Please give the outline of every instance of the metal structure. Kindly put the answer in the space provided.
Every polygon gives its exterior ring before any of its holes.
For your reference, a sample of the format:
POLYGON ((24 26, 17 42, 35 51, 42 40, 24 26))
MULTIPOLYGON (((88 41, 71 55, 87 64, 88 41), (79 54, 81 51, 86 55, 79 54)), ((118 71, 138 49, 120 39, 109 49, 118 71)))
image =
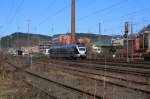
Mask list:
POLYGON ((101 23, 99 23, 99 39, 101 39, 101 23))
POLYGON ((133 45, 134 47, 134 42, 133 37, 134 39, 133 34, 133 24, 131 22, 131 33, 132 43, 131 56, 131 60, 133 61, 134 48, 133 45))
POLYGON ((27 46, 30 46, 30 33, 29 35, 30 31, 30 20, 28 18, 27 23, 27 28, 28 38, 28 42, 27 46))
POLYGON ((0 36, 0 52, 2 50, 1 41, 2 40, 0 36))
POLYGON ((126 42, 127 48, 127 54, 126 52, 127 56, 126 61, 129 62, 129 53, 128 48, 129 50, 128 46, 129 48, 128 43, 128 38, 129 26, 129 22, 125 22, 125 35, 124 35, 126 39, 127 44, 126 42))

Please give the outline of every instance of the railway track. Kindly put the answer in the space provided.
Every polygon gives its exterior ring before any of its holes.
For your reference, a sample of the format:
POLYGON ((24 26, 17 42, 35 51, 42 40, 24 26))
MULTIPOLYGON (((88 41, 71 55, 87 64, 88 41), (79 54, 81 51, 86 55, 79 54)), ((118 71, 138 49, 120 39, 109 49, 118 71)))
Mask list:
MULTIPOLYGON (((38 82, 34 83, 34 82, 38 80, 38 81, 40 80, 44 85, 46 87, 44 83, 46 82, 51 84, 49 85, 59 86, 56 88, 62 88, 58 90, 64 90, 61 92, 65 92, 67 93, 68 91, 68 94, 75 93, 77 98, 74 99, 81 99, 85 98, 86 95, 87 99, 90 99, 95 97, 95 99, 102 99, 102 97, 91 93, 87 91, 84 91, 80 89, 74 88, 64 84, 51 80, 46 76, 42 75, 42 73, 32 72, 34 71, 29 70, 25 70, 9 62, 6 63, 10 65, 8 66, 10 66, 18 70, 23 73, 24 76, 28 78, 29 83, 33 84, 32 83, 36 84, 38 82)), ((40 86, 35 86, 38 87, 40 86)), ((57 94, 56 97, 58 96, 57 94)), ((40 87, 39 89, 41 89, 40 87)), ((46 92, 47 94, 47 91, 46 92)))
MULTIPOLYGON (((88 62, 88 63, 94 63, 94 64, 106 64, 107 63, 107 65, 114 65, 114 66, 125 66, 125 67, 131 67, 131 68, 144 68, 144 69, 150 69, 150 62, 137 62, 136 60, 135 62, 129 62, 128 64, 127 62, 120 62, 120 61, 107 61, 107 60, 101 61, 101 60, 82 60, 82 62, 84 63, 84 62, 88 62), (105 62, 106 61, 106 62, 105 62)), ((78 61, 78 60, 75 60, 78 61)))
POLYGON ((119 59, 111 59, 108 58, 104 59, 88 59, 85 61, 95 61, 93 62, 98 61, 103 61, 101 62, 107 61, 109 64, 109 62, 114 63, 120 63, 133 64, 139 64, 150 65, 150 61, 138 60, 137 60, 126 62, 126 59, 123 60, 119 59))
MULTIPOLYGON (((131 65, 126 66, 122 66, 122 64, 118 64, 114 65, 112 64, 114 63, 110 64, 105 63, 101 64, 91 62, 87 61, 89 62, 85 61, 81 60, 82 61, 77 61, 71 60, 73 61, 64 60, 60 60, 56 62, 52 61, 54 63, 58 64, 62 64, 71 66, 83 68, 87 68, 95 70, 101 70, 105 71, 104 70, 117 73, 128 74, 137 75, 145 77, 150 77, 150 69, 144 68, 139 68, 135 66, 134 68, 133 65, 129 66, 131 65)), ((47 60, 47 62, 45 61, 47 64, 48 62, 47 60)))
MULTIPOLYGON (((57 63, 63 64, 62 63, 66 64, 69 63, 70 65, 81 66, 81 68, 83 67, 99 70, 105 70, 113 72, 116 72, 128 74, 128 73, 141 76, 149 77, 150 75, 150 65, 148 64, 143 63, 141 64, 133 63, 129 63, 123 62, 125 63, 119 62, 100 62, 96 60, 92 61, 88 60, 68 60, 70 61, 66 60, 59 60, 58 62, 54 62, 54 63, 58 64, 57 63)), ((50 61, 48 60, 42 60, 48 63, 50 61)), ((51 61, 53 62, 53 60, 51 61)), ((56 61, 55 59, 54 61, 56 61)))
MULTIPOLYGON (((97 60, 93 59, 81 60, 75 60, 61 59, 57 59, 58 63, 60 60, 60 62, 63 61, 68 62, 83 63, 95 64, 102 65, 107 65, 107 66, 111 65, 119 67, 124 67, 135 68, 146 69, 150 69, 150 62, 140 61, 133 61, 128 63, 125 61, 118 61, 120 60, 116 61, 118 60, 114 61, 113 59, 113 61, 106 59, 108 60, 100 59, 102 60, 98 59, 97 60)), ((45 61, 45 59, 40 59, 39 61, 47 62, 52 61, 57 61, 54 59, 48 59, 48 57, 45 61)))
MULTIPOLYGON (((134 80, 131 78, 129 79, 122 77, 113 76, 109 74, 106 73, 108 72, 103 72, 103 74, 101 73, 97 70, 97 71, 84 68, 73 66, 69 65, 68 67, 66 64, 66 66, 63 64, 60 65, 59 63, 59 65, 49 64, 50 68, 51 69, 55 69, 53 70, 60 69, 63 71, 73 75, 86 77, 92 79, 99 81, 104 81, 105 78, 106 83, 112 84, 118 86, 124 87, 125 88, 127 87, 131 89, 147 93, 150 93, 150 83, 142 80, 143 81, 138 81, 134 80), (128 84, 128 83, 132 83, 131 86, 129 85, 128 84)), ((45 65, 49 63, 43 63, 38 62, 38 64, 45 64, 45 65)))
MULTIPOLYGON (((146 94, 150 94, 149 82, 146 81, 148 80, 142 79, 137 81, 130 78, 129 80, 128 76, 130 77, 131 75, 126 76, 125 74, 123 77, 122 74, 119 74, 120 76, 112 74, 106 70, 98 70, 85 67, 81 65, 74 64, 74 65, 71 64, 67 61, 64 62, 66 63, 61 63, 60 61, 52 60, 49 63, 47 59, 46 61, 42 62, 33 61, 33 65, 36 66, 36 64, 41 65, 40 67, 47 66, 49 67, 48 70, 55 71, 59 71, 69 74, 67 75, 72 75, 75 77, 82 77, 85 79, 90 79, 97 82, 109 84, 111 85, 120 87, 124 89, 135 90, 133 91, 140 92, 146 94), (55 61, 57 62, 54 62, 55 61)), ((66 83, 63 84, 61 81, 58 81, 54 79, 49 79, 48 75, 50 75, 51 74, 47 74, 47 76, 43 75, 44 72, 39 72, 27 70, 27 71, 31 73, 25 73, 26 77, 27 76, 29 83, 33 84, 31 85, 36 85, 37 88, 42 85, 45 85, 47 86, 43 86, 48 88, 49 85, 47 85, 46 84, 48 83, 52 85, 55 86, 57 86, 57 88, 61 88, 60 87, 63 89, 58 89, 62 92, 64 92, 64 90, 69 93, 82 94, 88 95, 90 98, 89 99, 93 98, 94 96, 98 96, 98 97, 94 99, 98 99, 101 98, 99 93, 95 94, 90 92, 91 91, 83 90, 82 88, 76 87, 69 85, 66 83), (41 77, 47 78, 46 79, 42 79, 33 75, 31 75, 32 73, 41 77), (58 84, 61 84, 72 88, 74 89, 67 88, 60 85, 58 84), (89 96, 88 94, 82 93, 83 92, 91 93, 90 94, 93 96, 89 96), (44 84, 37 84, 39 83, 35 81, 39 81, 43 83, 44 84), (81 92, 78 91, 73 90, 75 89, 80 90, 81 92), (50 82, 53 81, 55 82, 50 82), (46 81, 47 83, 45 83, 46 81), (48 81, 49 80, 51 81, 48 81), (68 91, 69 89, 69 92, 68 91)), ((10 64, 11 68, 13 64, 12 65, 10 64)), ((21 69, 22 71, 22 68, 18 68, 21 69)), ((52 92, 47 91, 50 93, 52 92)), ((44 89, 47 90, 49 90, 48 89, 44 89)), ((76 98, 79 99, 81 99, 80 98, 76 98)), ((55 95, 58 96, 60 95, 55 95)), ((115 99, 117 98, 112 98, 115 99)), ((55 89, 56 87, 55 88, 52 89, 55 89)), ((24 69, 23 70, 24 72, 24 69)), ((81 98, 82 99, 83 97, 81 98)))

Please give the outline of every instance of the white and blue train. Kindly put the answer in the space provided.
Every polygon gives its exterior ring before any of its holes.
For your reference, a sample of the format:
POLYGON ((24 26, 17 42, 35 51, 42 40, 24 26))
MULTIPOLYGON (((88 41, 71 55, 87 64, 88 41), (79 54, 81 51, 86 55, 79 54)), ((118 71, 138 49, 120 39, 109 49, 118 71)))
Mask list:
POLYGON ((63 58, 71 58, 75 59, 79 58, 84 59, 86 58, 86 52, 87 50, 84 44, 80 43, 76 43, 78 44, 71 44, 61 45, 57 45, 51 46, 47 49, 49 49, 48 53, 49 52, 50 57, 63 58))

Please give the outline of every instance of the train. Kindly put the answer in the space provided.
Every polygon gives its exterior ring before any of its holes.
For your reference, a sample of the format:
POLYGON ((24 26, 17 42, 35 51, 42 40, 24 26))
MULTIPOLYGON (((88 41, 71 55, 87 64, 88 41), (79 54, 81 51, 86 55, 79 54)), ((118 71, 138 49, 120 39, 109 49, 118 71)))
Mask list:
POLYGON ((76 44, 72 44, 58 45, 54 45, 49 47, 48 49, 49 51, 48 50, 49 54, 50 57, 61 58, 65 58, 78 59, 78 58, 82 59, 86 59, 86 56, 87 50, 84 44, 82 43, 74 43, 76 44))

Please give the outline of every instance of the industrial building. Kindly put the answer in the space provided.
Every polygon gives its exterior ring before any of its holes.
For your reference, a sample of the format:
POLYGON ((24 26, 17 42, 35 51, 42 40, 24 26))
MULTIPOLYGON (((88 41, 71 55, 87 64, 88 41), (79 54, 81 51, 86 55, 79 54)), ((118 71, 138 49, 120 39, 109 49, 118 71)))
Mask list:
POLYGON ((32 46, 30 47, 21 47, 21 49, 23 52, 23 54, 28 55, 30 53, 39 53, 39 46, 32 46))
POLYGON ((39 46, 38 44, 39 48, 39 52, 45 54, 46 53, 46 49, 53 44, 51 41, 39 41, 39 46))
POLYGON ((97 41, 92 43, 92 46, 93 50, 97 51, 95 50, 97 50, 98 53, 106 54, 110 53, 110 48, 111 50, 112 44, 111 39, 101 39, 97 41))

